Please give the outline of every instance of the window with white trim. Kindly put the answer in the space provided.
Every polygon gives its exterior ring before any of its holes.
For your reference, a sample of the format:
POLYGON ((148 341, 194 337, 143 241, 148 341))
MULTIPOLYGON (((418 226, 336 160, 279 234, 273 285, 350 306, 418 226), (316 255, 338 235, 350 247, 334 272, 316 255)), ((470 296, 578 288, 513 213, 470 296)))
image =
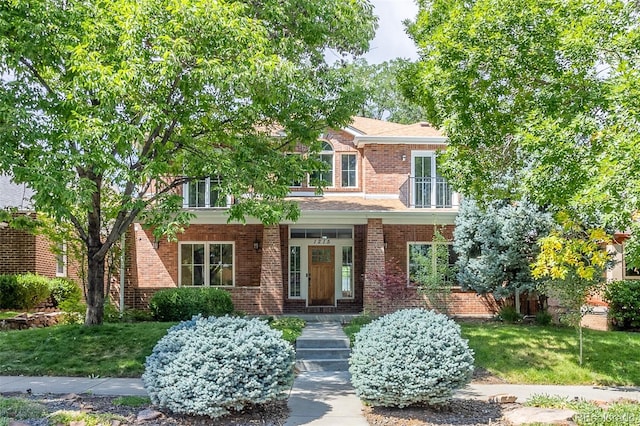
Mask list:
POLYGON ((327 169, 324 171, 318 171, 311 174, 312 180, 324 181, 324 185, 330 187, 334 186, 334 154, 332 146, 328 142, 324 141, 322 143, 322 150, 319 154, 319 160, 327 165, 327 169))
POLYGON ((234 286, 234 244, 231 242, 198 242, 196 243, 180 243, 179 257, 180 271, 180 286, 234 286))
POLYGON ((356 176, 357 176, 356 169, 356 153, 350 153, 348 154, 341 154, 341 175, 342 173, 341 186, 344 187, 357 187, 356 176))
POLYGON ((231 203, 231 197, 223 192, 222 187, 222 180, 217 177, 207 178, 203 179, 193 180, 187 183, 183 187, 183 206, 190 208, 221 208, 228 207, 231 203))
POLYGON ((416 242, 408 243, 408 277, 411 284, 416 282, 416 275, 420 268, 432 268, 429 270, 435 270, 437 263, 438 250, 447 250, 448 261, 448 265, 450 268, 454 267, 457 259, 457 255, 453 249, 453 243, 416 242))
POLYGON ((61 277, 67 277, 67 250, 66 243, 62 242, 56 244, 56 276, 61 277))
POLYGON ((289 279, 289 298, 296 298, 301 296, 301 246, 290 246, 289 279))
POLYGON ((341 281, 341 286, 342 298, 354 298, 353 259, 353 248, 350 246, 342 246, 342 258, 341 281))

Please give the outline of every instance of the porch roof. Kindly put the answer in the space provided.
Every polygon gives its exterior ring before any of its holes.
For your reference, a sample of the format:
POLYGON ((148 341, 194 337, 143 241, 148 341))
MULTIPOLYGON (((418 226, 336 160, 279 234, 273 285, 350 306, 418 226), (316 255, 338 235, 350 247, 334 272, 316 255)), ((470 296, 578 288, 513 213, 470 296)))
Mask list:
MULTIPOLYGON (((426 223, 441 224, 454 224, 458 208, 409 208, 397 198, 366 198, 361 195, 327 195, 323 196, 305 196, 289 197, 285 200, 298 202, 301 212, 298 224, 366 224, 369 219, 377 218, 388 224, 422 224, 426 223)), ((227 209, 188 209, 196 215, 192 223, 197 224, 222 224, 227 223, 227 209)), ((253 218, 247 217, 245 223, 254 224, 260 223, 253 218)), ((284 222, 290 224, 294 222, 284 222)))

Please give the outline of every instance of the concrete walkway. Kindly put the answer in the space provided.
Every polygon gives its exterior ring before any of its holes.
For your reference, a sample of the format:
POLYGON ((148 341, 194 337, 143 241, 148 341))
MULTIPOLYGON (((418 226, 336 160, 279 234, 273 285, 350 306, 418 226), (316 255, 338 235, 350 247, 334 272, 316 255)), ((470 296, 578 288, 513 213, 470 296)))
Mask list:
MULTIPOLYGON (((290 416, 285 426, 313 425, 317 426, 324 425, 329 426, 336 425, 367 426, 368 424, 362 413, 362 405, 350 382, 350 376, 348 372, 348 361, 344 360, 336 360, 318 361, 320 369, 313 369, 299 372, 296 376, 288 401, 290 416)), ((303 330, 298 342, 304 341, 308 344, 316 342, 323 346, 328 342, 342 341, 348 358, 349 348, 348 338, 338 322, 310 322, 303 330)))

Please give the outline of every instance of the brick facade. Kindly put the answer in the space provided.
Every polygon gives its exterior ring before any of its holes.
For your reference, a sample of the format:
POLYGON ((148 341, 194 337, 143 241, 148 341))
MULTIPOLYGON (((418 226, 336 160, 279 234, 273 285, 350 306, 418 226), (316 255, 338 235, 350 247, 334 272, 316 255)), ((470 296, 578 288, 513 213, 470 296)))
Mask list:
MULTIPOLYGON (((326 197, 310 197, 315 190, 302 181, 300 187, 291 187, 292 199, 299 198, 302 212, 297 228, 353 228, 352 241, 325 242, 307 236, 294 238, 300 248, 300 294, 290 296, 289 281, 290 252, 288 223, 274 226, 226 224, 226 217, 218 210, 211 209, 193 210, 197 214, 203 212, 202 216, 181 235, 178 242, 155 241, 149 232, 135 225, 129 238, 131 260, 127 271, 126 304, 130 307, 144 308, 150 295, 158 289, 180 286, 179 244, 187 242, 232 242, 234 246, 234 286, 224 288, 230 292, 237 309, 252 314, 271 314, 313 312, 341 312, 358 313, 364 310, 386 312, 405 306, 425 306, 425 301, 416 295, 414 288, 404 288, 401 302, 389 297, 374 276, 385 273, 386 265, 393 260, 406 272, 408 242, 432 242, 435 227, 427 221, 449 224, 440 230, 447 238, 452 239, 453 226, 452 211, 419 210, 409 207, 413 152, 436 152, 444 148, 444 138, 434 129, 423 123, 404 125, 357 117, 350 127, 341 130, 329 129, 319 139, 330 143, 333 153, 333 184, 324 190, 326 197), (336 247, 334 262, 336 268, 335 303, 331 306, 307 307, 309 264, 304 251, 313 245, 326 243, 336 247), (342 255, 339 247, 352 247, 351 281, 346 281, 353 289, 353 298, 341 292, 342 255), (356 187, 342 187, 342 154, 356 154, 356 187), (260 250, 254 249, 254 242, 260 242, 260 250)), ((462 315, 489 316, 495 308, 492 303, 456 289, 451 297, 452 312, 462 315)), ((298 147, 301 154, 307 150, 298 147)))

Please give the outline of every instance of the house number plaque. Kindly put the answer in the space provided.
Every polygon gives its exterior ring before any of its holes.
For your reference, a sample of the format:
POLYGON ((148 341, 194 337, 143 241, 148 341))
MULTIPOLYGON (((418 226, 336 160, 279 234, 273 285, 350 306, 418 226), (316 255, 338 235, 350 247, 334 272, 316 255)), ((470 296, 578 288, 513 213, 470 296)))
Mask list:
POLYGON ((314 245, 327 245, 331 244, 331 240, 329 239, 315 239, 313 242, 314 245))

